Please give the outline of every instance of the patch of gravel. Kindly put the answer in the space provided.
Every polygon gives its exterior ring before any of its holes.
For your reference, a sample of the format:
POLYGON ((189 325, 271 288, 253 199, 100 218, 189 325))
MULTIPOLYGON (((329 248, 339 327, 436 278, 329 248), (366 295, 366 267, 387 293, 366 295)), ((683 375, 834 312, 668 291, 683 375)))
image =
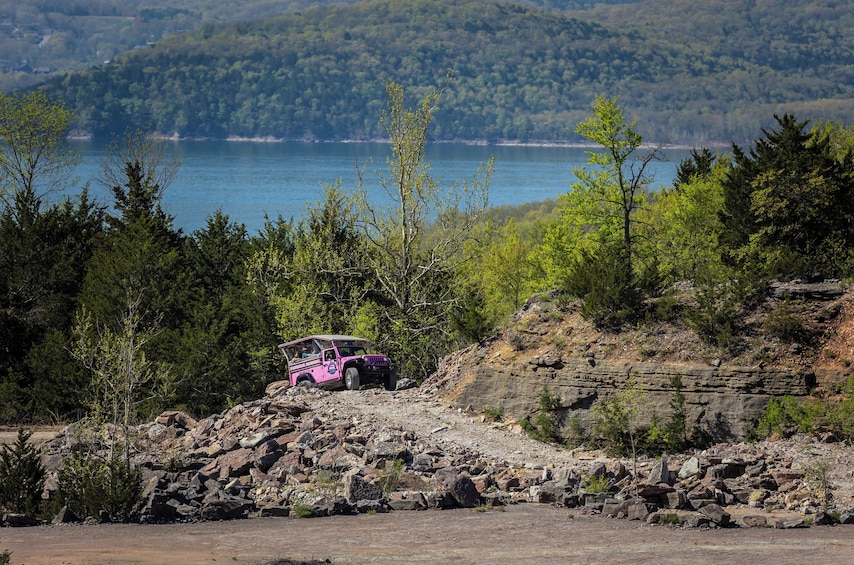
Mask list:
MULTIPOLYGON (((572 467, 583 472, 595 463, 615 461, 600 450, 569 449, 532 440, 517 424, 492 422, 480 415, 468 413, 435 396, 434 392, 415 388, 392 392, 376 389, 353 391, 327 391, 316 389, 291 390, 289 394, 310 395, 310 404, 316 413, 351 419, 360 428, 373 430, 381 437, 383 432, 413 432, 415 436, 438 447, 448 453, 459 454, 477 452, 481 458, 515 467, 542 468, 572 467)), ((827 443, 814 436, 800 435, 792 439, 749 443, 722 444, 681 454, 669 454, 670 461, 679 462, 693 455, 699 455, 748 460, 760 457, 779 462, 780 467, 800 471, 824 467, 832 490, 834 504, 854 509, 854 448, 842 443, 827 443)), ((652 458, 642 457, 639 464, 642 469, 652 464, 652 458)))
POLYGON ((584 461, 591 461, 597 457, 589 453, 579 456, 577 450, 570 450, 536 441, 528 437, 518 425, 498 422, 489 422, 482 417, 464 412, 416 389, 388 392, 378 389, 332 392, 309 389, 314 398, 311 403, 315 412, 350 418, 361 428, 370 427, 381 435, 384 430, 411 431, 418 437, 437 446, 447 453, 459 454, 477 452, 480 457, 514 466, 542 467, 578 466, 584 461))

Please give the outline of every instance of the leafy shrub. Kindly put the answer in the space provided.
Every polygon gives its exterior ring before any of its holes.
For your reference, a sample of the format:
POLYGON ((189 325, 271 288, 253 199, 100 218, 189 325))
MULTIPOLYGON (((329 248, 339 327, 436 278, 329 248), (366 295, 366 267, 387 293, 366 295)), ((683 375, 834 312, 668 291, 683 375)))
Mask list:
POLYGON ((0 565, 9 565, 10 562, 11 552, 7 550, 2 550, 4 551, 0 551, 0 565))
POLYGON ((661 514, 658 519, 658 524, 663 525, 680 525, 680 519, 678 514, 661 514))
POLYGON ((609 477, 605 475, 598 476, 590 476, 585 487, 585 492, 592 494, 596 494, 606 492, 607 487, 610 481, 609 477))
POLYGON ((588 440, 588 434, 581 420, 577 415, 569 419, 567 436, 564 443, 566 447, 571 449, 582 445, 588 440))
POLYGON ((496 422, 502 420, 504 412, 503 406, 493 407, 495 406, 488 406, 483 409, 484 415, 496 422))
POLYGON ((804 473, 804 480, 815 495, 821 505, 822 511, 827 512, 833 499, 832 488, 829 477, 831 467, 829 463, 825 461, 818 460, 812 462, 806 466, 804 473))
POLYGON ((21 513, 33 516, 37 515, 40 507, 46 472, 41 463, 37 450, 27 443, 32 434, 19 429, 16 441, 12 446, 4 445, 0 451, 0 507, 10 512, 21 513))
POLYGON ((398 486, 399 486, 404 466, 404 461, 398 458, 393 463, 390 468, 387 468, 380 478, 380 485, 383 495, 388 496, 397 490, 398 486))
POLYGON ((143 488, 141 471, 126 458, 115 456, 105 460, 97 457, 86 457, 82 452, 78 452, 64 462, 58 473, 58 496, 60 503, 66 505, 79 516, 107 517, 111 522, 128 522, 136 513, 141 501, 143 488))
POLYGON ((766 315, 763 324, 765 331, 770 335, 786 342, 796 342, 801 341, 806 338, 806 332, 803 323, 797 315, 798 308, 803 304, 799 301, 794 301, 786 299, 782 301, 766 315))
POLYGON ((618 392, 596 403, 591 410, 597 420, 593 430, 598 440, 607 451, 620 456, 629 455, 636 456, 642 439, 646 437, 648 430, 640 425, 639 421, 648 406, 645 393, 640 385, 630 378, 627 382, 624 390, 618 392))
POLYGON ((314 512, 313 508, 309 505, 303 504, 299 504, 295 509, 295 515, 299 518, 310 518, 314 516, 314 512))
POLYGON ((583 252, 581 257, 571 268, 564 281, 566 290, 583 301, 580 312, 583 317, 592 321, 597 327, 618 328, 638 315, 642 308, 642 296, 637 286, 637 280, 633 273, 631 264, 622 245, 612 244, 603 248, 598 254, 583 252))
POLYGON ((671 414, 669 419, 665 426, 665 441, 669 450, 672 452, 680 451, 687 446, 689 434, 687 427, 687 417, 685 409, 685 396, 682 390, 684 386, 680 375, 675 375, 670 379, 670 384, 673 389, 670 401, 671 414))
POLYGON ((813 409, 808 409, 806 405, 797 401, 794 397, 787 395, 779 399, 772 398, 764 411, 757 424, 756 431, 759 437, 768 437, 772 435, 778 435, 784 437, 790 437, 796 433, 813 431, 814 417, 820 409, 820 403, 815 403, 813 409))
POLYGON ((479 342, 489 335, 494 329, 486 310, 486 301, 481 290, 471 286, 462 290, 462 295, 456 308, 452 309, 449 317, 453 327, 467 342, 479 342))
POLYGON ((524 419, 519 422, 520 426, 525 430, 532 439, 544 442, 560 442, 558 430, 558 416, 559 400, 550 392, 545 383, 539 397, 539 412, 534 416, 533 420, 524 419))
POLYGON ((687 320, 689 327, 693 328, 705 342, 722 347, 731 347, 736 341, 736 331, 738 308, 727 285, 717 284, 697 285, 696 298, 697 306, 688 311, 687 320))

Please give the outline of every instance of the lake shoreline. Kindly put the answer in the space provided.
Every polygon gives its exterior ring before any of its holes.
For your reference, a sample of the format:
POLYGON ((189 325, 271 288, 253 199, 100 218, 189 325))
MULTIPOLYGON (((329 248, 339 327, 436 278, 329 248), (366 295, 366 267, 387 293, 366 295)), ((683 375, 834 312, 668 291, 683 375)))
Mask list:
MULTIPOLYGON (((173 142, 215 142, 238 143, 277 144, 295 143, 318 144, 389 144, 389 139, 325 139, 303 138, 280 138, 272 136, 260 136, 252 137, 230 136, 225 138, 205 137, 184 137, 173 134, 169 135, 158 133, 154 133, 157 139, 173 142)), ((588 149, 594 149, 601 146, 592 143, 564 141, 558 140, 541 140, 524 142, 516 140, 472 140, 456 139, 454 140, 430 140, 427 144, 442 145, 457 145, 491 147, 514 147, 588 149)), ((644 143, 640 149, 689 150, 704 147, 712 149, 730 148, 729 144, 718 143, 705 145, 666 144, 644 143)), ((99 139, 92 135, 78 132, 67 136, 70 141, 95 141, 99 139)))

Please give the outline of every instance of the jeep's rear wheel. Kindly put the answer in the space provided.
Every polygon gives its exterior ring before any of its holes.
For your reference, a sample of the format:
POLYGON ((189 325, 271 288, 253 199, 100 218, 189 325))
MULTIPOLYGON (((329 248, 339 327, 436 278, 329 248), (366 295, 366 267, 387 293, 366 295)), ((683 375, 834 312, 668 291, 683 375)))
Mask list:
POLYGON ((397 377, 395 373, 392 373, 385 377, 384 382, 384 386, 387 391, 392 391, 396 390, 397 386, 397 377))
POLYGON ((349 367, 345 372, 345 385, 348 390, 357 390, 360 386, 360 379, 358 370, 354 367, 349 367))

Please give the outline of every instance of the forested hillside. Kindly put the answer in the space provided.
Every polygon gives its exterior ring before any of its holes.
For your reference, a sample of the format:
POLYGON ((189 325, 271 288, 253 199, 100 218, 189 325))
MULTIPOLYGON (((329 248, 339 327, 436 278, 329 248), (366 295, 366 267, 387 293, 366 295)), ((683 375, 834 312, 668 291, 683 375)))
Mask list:
MULTIPOLYGON (((336 4, 352 4, 359 0, 256 0, 236 3, 226 0, 185 0, 178 5, 168 0, 149 0, 140 3, 117 0, 21 0, 0 0, 0 91, 8 91, 40 82, 47 76, 98 65, 118 54, 155 42, 168 35, 192 31, 205 24, 265 18, 303 9, 313 5, 336 4)), ((524 3, 556 10, 589 8, 604 3, 585 0, 531 0, 524 3)), ((606 4, 632 3, 638 0, 606 0, 606 4)))
POLYGON ((394 80, 418 93, 441 82, 448 68, 456 71, 436 118, 435 139, 535 142, 579 140, 573 129, 597 95, 618 96, 629 115, 639 117, 639 128, 649 140, 672 143, 705 144, 749 141, 761 127, 773 124, 773 114, 790 111, 807 118, 849 120, 854 116, 854 27, 846 2, 770 3, 732 10, 723 6, 653 0, 592 10, 561 13, 504 2, 417 0, 405 3, 371 0, 353 5, 330 5, 263 20, 204 26, 193 33, 166 37, 151 47, 130 52, 100 67, 51 80, 43 87, 50 96, 62 96, 77 113, 79 130, 96 134, 151 124, 158 133, 188 137, 265 137, 295 139, 371 139, 383 137, 377 120, 386 81, 394 80))

